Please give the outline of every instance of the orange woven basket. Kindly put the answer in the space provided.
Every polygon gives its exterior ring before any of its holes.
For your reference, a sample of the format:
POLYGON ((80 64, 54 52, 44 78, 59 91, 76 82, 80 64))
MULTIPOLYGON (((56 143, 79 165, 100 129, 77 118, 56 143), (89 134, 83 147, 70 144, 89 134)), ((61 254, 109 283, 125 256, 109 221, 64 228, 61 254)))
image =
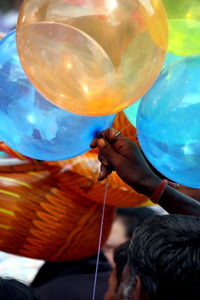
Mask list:
MULTIPOLYGON (((97 252, 99 237, 100 224, 102 211, 102 205, 93 202, 88 199, 69 192, 65 191, 58 187, 58 179, 61 179, 66 174, 60 174, 60 168, 39 163, 27 162, 21 162, 15 159, 8 159, 6 164, 0 166, 0 250, 10 253, 50 261, 59 261, 76 260, 91 256, 97 252)), ((104 244, 109 234, 113 216, 114 208, 106 206, 103 239, 102 244, 104 244)))

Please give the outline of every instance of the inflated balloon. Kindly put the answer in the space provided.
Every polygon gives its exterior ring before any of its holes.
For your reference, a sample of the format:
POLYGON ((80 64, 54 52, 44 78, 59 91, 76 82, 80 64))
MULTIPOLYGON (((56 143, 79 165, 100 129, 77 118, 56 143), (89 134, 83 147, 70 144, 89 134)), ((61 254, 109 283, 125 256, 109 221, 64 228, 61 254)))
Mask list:
POLYGON ((41 160, 60 160, 76 156, 88 150, 91 141, 96 133, 108 127, 110 127, 114 119, 114 115, 110 115, 105 117, 88 117, 72 114, 56 107, 46 100, 39 94, 28 80, 22 68, 17 55, 15 32, 12 32, 0 42, 0 48, 0 118, 1 122, 0 131, 0 139, 13 149, 27 156, 41 160))
POLYGON ((180 0, 176 1, 168 0, 162 0, 166 9, 169 19, 183 19, 198 20, 200 16, 200 11, 199 0, 180 0))
POLYGON ((200 43, 199 39, 200 35, 200 18, 199 16, 199 21, 179 19, 171 20, 169 20, 169 43, 168 52, 170 52, 178 55, 187 56, 200 53, 200 43))
POLYGON ((126 109, 125 108, 125 112, 124 110, 125 114, 133 126, 136 127, 136 124, 137 114, 140 103, 141 100, 138 100, 137 102, 126 109))
POLYGON ((49 100, 58 106, 71 112, 86 115, 105 115, 121 111, 142 96, 152 84, 160 71, 164 58, 167 45, 167 25, 165 11, 160 0, 150 0, 146 1, 140 0, 87 0, 83 1, 61 0, 26 0, 22 6, 19 17, 17 41, 20 58, 25 71, 38 90, 49 100))
POLYGON ((169 0, 163 0, 164 4, 166 8, 169 20, 169 45, 168 52, 173 53, 177 55, 186 56, 200 53, 200 43, 199 39, 200 33, 200 4, 199 0, 179 0, 175 1, 169 0))
POLYGON ((200 86, 197 79, 200 78, 200 56, 191 56, 172 65, 163 71, 156 83, 149 92, 143 99, 138 110, 137 125, 139 142, 146 156, 155 168, 169 179, 190 187, 200 188, 200 120, 199 116, 200 106, 200 86))
POLYGON ((168 67, 173 64, 181 60, 182 58, 181 56, 175 55, 171 53, 167 53, 165 61, 164 60, 163 70, 167 67, 168 67))
MULTIPOLYGON (((134 127, 136 127, 137 114, 138 110, 141 100, 141 99, 137 101, 137 102, 130 106, 124 111, 126 116, 134 127)), ((166 58, 163 67, 164 68, 176 62, 181 59, 181 57, 170 53, 169 52, 166 56, 166 58)))

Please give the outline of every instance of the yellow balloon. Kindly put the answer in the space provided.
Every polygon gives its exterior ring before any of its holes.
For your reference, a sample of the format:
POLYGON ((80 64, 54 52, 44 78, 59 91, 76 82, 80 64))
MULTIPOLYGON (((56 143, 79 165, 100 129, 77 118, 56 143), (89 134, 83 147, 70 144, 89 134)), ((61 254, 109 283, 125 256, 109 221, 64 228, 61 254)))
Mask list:
POLYGON ((167 46, 168 27, 164 8, 160 0, 26 0, 22 6, 19 17, 17 29, 17 40, 19 55, 25 71, 30 79, 39 91, 55 105, 74 113, 91 116, 104 115, 115 113, 124 109, 143 95, 154 82, 162 66, 167 46))
POLYGON ((196 20, 178 19, 171 19, 173 20, 169 20, 169 41, 168 52, 171 53, 175 54, 179 56, 187 56, 191 55, 198 54, 200 53, 200 22, 194 21, 196 20))
POLYGON ((192 55, 200 53, 200 0, 163 0, 164 4, 166 8, 169 20, 169 43, 168 52, 181 56, 185 56, 192 55))

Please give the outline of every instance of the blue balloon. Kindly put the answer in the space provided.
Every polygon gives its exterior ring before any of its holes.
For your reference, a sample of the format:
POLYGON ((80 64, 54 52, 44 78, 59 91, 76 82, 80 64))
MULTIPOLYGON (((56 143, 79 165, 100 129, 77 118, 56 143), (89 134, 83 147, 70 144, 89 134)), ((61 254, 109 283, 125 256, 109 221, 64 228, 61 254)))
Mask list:
POLYGON ((200 56, 191 56, 172 65, 163 71, 155 84, 143 99, 138 110, 137 122, 138 138, 144 153, 148 159, 157 170, 168 178, 174 181, 187 186, 195 188, 200 188, 200 86, 199 82, 200 74, 200 56))
POLYGON ((16 46, 16 33, 14 30, 0 42, 0 135, 0 139, 10 147, 22 154, 40 160, 61 160, 71 158, 79 155, 89 150, 89 146, 96 133, 101 131, 111 126, 115 116, 113 115, 98 117, 87 117, 73 114, 60 109, 49 102, 40 95, 29 81, 26 76, 21 66, 18 56, 16 46))
MULTIPOLYGON (((138 110, 141 100, 140 98, 138 101, 124 110, 124 112, 129 121, 131 122, 134 127, 136 127, 137 114, 138 110)), ((165 63, 164 61, 163 69, 176 62, 180 60, 181 58, 182 57, 169 53, 166 56, 165 63)))

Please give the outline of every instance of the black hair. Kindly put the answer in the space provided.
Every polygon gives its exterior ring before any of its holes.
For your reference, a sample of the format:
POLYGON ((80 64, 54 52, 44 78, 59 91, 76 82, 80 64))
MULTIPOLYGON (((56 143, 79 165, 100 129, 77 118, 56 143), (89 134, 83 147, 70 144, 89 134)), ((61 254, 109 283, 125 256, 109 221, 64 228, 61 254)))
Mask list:
POLYGON ((14 279, 8 278, 0 278, 0 299, 5 300, 39 300, 41 299, 34 289, 28 286, 21 282, 14 279))
POLYGON ((125 226, 126 230, 126 234, 127 238, 131 239, 134 231, 136 227, 140 225, 147 219, 157 214, 154 210, 148 207, 140 207, 138 208, 118 208, 117 211, 117 216, 121 218, 125 226))
POLYGON ((117 285, 118 287, 121 281, 124 268, 126 266, 128 258, 128 251, 130 243, 130 241, 128 241, 124 243, 115 248, 114 253, 114 260, 116 267, 116 271, 117 281, 118 283, 117 285))
POLYGON ((136 229, 129 247, 128 262, 133 280, 135 276, 140 276, 144 289, 150 294, 150 300, 184 300, 189 299, 196 300, 200 300, 200 217, 176 215, 167 215, 163 216, 156 216, 147 221, 141 226, 136 229))

